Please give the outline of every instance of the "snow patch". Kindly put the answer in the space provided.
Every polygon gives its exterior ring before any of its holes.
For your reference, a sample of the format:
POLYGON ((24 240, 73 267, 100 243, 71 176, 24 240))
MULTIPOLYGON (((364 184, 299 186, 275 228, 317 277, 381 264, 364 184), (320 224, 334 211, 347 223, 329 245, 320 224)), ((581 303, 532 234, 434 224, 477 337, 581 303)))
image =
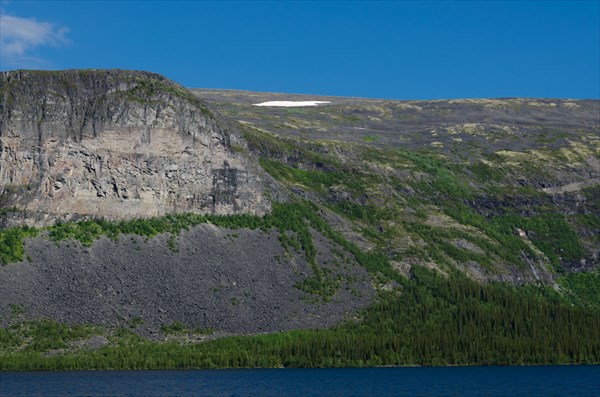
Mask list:
POLYGON ((325 104, 332 103, 329 101, 269 101, 252 105, 257 106, 261 106, 284 107, 296 107, 313 106, 317 106, 320 104, 325 104))

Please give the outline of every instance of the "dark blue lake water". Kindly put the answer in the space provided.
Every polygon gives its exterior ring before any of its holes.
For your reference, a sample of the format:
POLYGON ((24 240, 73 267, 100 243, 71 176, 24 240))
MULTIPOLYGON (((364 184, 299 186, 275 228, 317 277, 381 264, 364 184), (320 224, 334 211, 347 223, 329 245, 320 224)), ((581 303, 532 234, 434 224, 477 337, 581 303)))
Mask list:
POLYGON ((324 369, 191 370, 177 371, 112 371, 0 373, 0 397, 20 396, 181 396, 379 396, 556 396, 585 397, 600 396, 600 366, 540 366, 536 367, 479 367, 324 369))

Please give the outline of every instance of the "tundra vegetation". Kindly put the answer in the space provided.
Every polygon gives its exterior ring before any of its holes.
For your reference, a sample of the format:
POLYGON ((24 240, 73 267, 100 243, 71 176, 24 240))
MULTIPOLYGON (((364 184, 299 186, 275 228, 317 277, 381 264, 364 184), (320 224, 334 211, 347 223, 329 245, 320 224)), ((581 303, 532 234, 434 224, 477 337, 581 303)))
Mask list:
MULTIPOLYGON (((87 247, 103 235, 114 240, 123 234, 144 236, 147 240, 168 232, 168 247, 176 251, 179 232, 206 223, 227 229, 275 230, 284 249, 303 253, 313 272, 295 287, 325 303, 338 293, 340 282, 319 261, 313 231, 319 232, 367 270, 377 292, 372 305, 331 328, 250 335, 220 337, 218 330, 196 329, 180 322, 162 325, 165 341, 148 340, 135 331, 141 318, 117 328, 61 324, 51 320, 31 320, 16 306, 8 326, 0 329, 0 370, 40 370, 363 366, 394 365, 480 365, 581 364, 600 363, 600 274, 598 270, 598 248, 600 244, 600 187, 593 177, 600 154, 597 123, 579 130, 554 129, 541 126, 516 132, 507 126, 469 123, 415 132, 392 142, 384 127, 419 120, 426 105, 435 118, 447 116, 449 103, 405 104, 385 101, 298 109, 259 109, 224 98, 227 94, 215 94, 212 105, 224 115, 239 121, 247 146, 231 148, 239 155, 255 156, 278 190, 270 213, 263 216, 178 214, 155 218, 115 221, 92 219, 57 224, 43 228, 13 227, 0 230, 0 261, 9 267, 26 260, 25 241, 32 237, 48 239, 58 244, 72 239, 87 247), (107 340, 102 347, 90 347, 87 341, 97 336, 107 340)), ((537 111, 541 107, 574 109, 577 103, 530 104, 524 100, 497 100, 475 105, 496 110, 502 116, 537 111)), ((161 88, 140 86, 141 93, 161 88)))

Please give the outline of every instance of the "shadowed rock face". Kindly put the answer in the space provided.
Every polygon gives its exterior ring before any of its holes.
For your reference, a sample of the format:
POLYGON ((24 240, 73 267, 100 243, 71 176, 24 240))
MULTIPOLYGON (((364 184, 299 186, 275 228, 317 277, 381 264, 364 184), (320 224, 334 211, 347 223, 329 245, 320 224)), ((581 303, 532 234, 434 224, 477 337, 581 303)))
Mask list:
POLYGON ((0 73, 0 191, 4 207, 14 206, 27 212, 26 223, 37 225, 48 224, 57 219, 73 219, 81 215, 118 219, 157 216, 168 213, 189 212, 224 214, 239 213, 264 214, 271 206, 263 197, 261 177, 253 160, 238 154, 233 149, 243 148, 245 144, 233 126, 222 119, 182 87, 156 74, 115 70, 57 71, 55 72, 19 71, 0 73))

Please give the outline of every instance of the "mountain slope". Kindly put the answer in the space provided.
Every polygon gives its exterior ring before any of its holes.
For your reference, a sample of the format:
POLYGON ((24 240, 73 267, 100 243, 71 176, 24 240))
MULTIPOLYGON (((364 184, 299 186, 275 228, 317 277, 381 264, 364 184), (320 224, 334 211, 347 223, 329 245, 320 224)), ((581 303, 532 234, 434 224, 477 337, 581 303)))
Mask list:
POLYGON ((520 99, 428 101, 392 101, 203 90, 193 90, 224 114, 242 122, 251 150, 260 156, 263 167, 282 182, 353 222, 353 229, 404 267, 415 261, 437 266, 444 263, 466 269, 475 278, 552 283, 558 272, 596 269, 599 263, 600 107, 599 101, 520 99), (252 106, 268 99, 331 101, 316 107, 291 108, 252 106))
POLYGON ((66 71, 3 73, 0 146, 1 205, 0 258, 9 265, 0 267, 0 317, 5 328, 0 334, 6 369, 24 368, 22 362, 37 363, 30 369, 69 368, 77 354, 88 354, 86 368, 171 368, 160 351, 169 351, 191 367, 270 366, 589 362, 599 361, 600 281, 600 102, 595 100, 507 99, 432 101, 398 101, 209 90, 187 90, 157 75, 124 71, 66 71), (328 327, 332 329, 218 341, 195 347, 188 344, 224 335, 328 327), (63 341, 38 342, 62 351, 59 358, 46 358, 28 335, 40 329, 65 336, 63 341), (273 101, 322 101, 315 107, 274 107, 253 105, 273 101), (95 333, 107 340, 98 352, 84 350, 95 333), (166 346, 140 339, 136 334, 171 340, 166 346), (129 364, 118 360, 124 354, 142 358, 129 364), (38 322, 47 317, 69 325, 38 322), (64 98, 48 100, 57 89, 64 98), (110 168, 95 160, 109 158, 110 168), (31 354, 25 362, 20 349, 31 354))

